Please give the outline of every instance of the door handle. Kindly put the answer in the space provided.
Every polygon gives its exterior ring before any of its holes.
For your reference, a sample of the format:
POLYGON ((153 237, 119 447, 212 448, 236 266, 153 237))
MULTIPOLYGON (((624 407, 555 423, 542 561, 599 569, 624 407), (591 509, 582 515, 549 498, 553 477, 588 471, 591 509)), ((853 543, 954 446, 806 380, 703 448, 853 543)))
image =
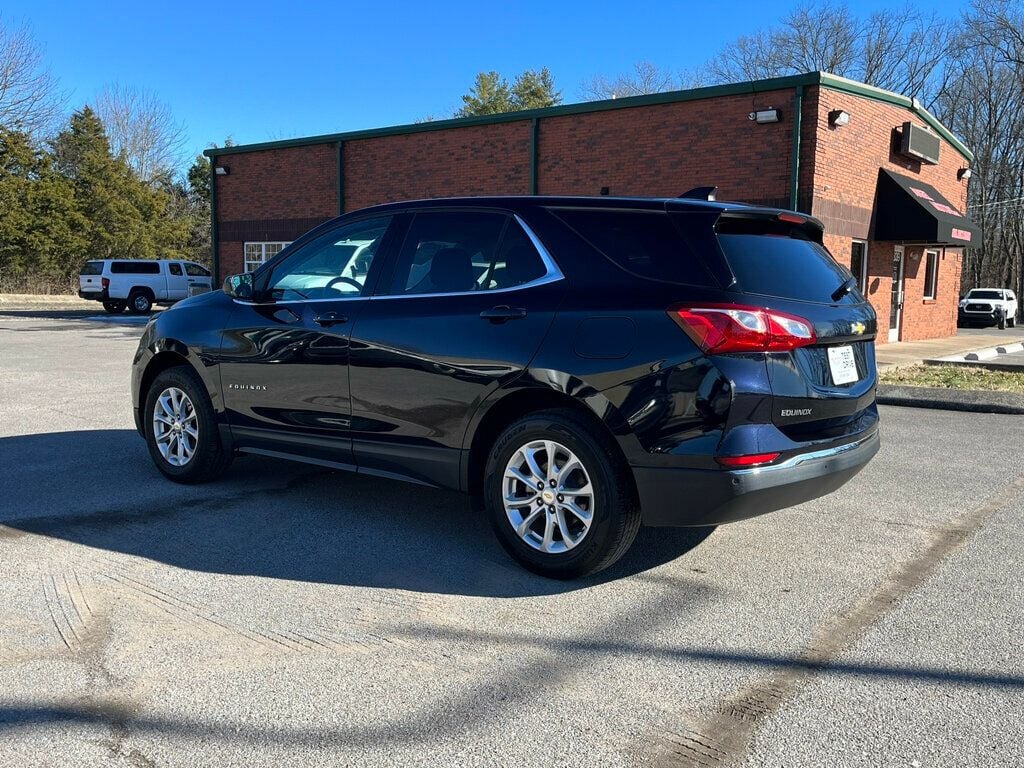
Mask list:
POLYGON ((314 319, 317 324, 323 327, 329 327, 347 322, 348 318, 332 311, 317 315, 314 319))
POLYGON ((503 323, 512 320, 523 319, 527 317, 527 311, 523 308, 515 308, 505 305, 501 305, 485 310, 480 313, 480 317, 496 324, 503 323))

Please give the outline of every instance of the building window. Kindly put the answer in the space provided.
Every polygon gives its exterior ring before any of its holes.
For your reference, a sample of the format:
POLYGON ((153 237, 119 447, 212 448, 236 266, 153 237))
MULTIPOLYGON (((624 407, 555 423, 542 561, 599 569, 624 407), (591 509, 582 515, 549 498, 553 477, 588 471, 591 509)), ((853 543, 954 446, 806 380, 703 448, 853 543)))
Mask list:
POLYGON ((285 247, 291 243, 287 242, 245 242, 244 248, 245 272, 251 272, 280 252, 285 247))
POLYGON ((868 263, 867 242, 855 240, 852 243, 851 252, 850 271, 857 280, 858 287, 862 295, 867 296, 867 285, 868 263))
POLYGON ((939 250, 925 250, 925 256, 926 262, 924 296, 925 300, 934 300, 937 296, 938 269, 939 267, 939 250))

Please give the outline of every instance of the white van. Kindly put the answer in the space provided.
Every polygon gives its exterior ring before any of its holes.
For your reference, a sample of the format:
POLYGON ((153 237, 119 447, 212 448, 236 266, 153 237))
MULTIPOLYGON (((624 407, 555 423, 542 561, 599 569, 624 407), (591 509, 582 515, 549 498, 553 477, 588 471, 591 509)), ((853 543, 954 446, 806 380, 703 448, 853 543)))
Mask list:
POLYGON ((192 262, 168 260, 107 260, 87 261, 81 270, 79 294, 81 298, 100 301, 108 313, 121 313, 127 308, 131 313, 144 314, 150 312, 154 304, 167 305, 196 294, 212 290, 212 275, 207 268, 192 262))

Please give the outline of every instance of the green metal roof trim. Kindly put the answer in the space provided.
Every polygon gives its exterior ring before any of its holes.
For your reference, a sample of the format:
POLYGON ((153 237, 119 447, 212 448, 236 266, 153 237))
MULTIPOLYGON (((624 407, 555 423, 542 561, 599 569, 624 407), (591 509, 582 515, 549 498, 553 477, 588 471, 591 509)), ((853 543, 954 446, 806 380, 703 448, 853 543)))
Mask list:
POLYGON ((822 72, 812 72, 803 74, 630 97, 572 104, 477 117, 459 118, 251 144, 208 149, 203 154, 211 157, 265 150, 305 146, 379 137, 420 133, 457 128, 515 122, 644 106, 692 101, 724 96, 748 94, 793 88, 802 85, 820 85, 827 88, 905 107, 913 111, 969 161, 973 160, 973 153, 914 99, 855 81, 822 72))

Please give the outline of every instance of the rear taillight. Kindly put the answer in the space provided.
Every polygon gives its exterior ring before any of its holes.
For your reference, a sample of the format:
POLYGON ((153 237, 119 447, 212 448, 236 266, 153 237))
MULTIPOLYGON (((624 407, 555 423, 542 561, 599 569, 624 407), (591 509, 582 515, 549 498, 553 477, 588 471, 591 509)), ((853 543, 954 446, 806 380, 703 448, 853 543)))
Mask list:
POLYGON ((673 307, 668 313, 706 354, 723 354, 741 352, 763 352, 786 351, 813 344, 817 341, 812 324, 807 319, 765 308, 728 304, 707 304, 698 306, 673 307))
POLYGON ((103 290, 109 289, 110 282, 109 278, 103 277, 101 280, 102 289, 105 289, 103 290))
POLYGON ((716 461, 723 466, 730 468, 747 468, 765 465, 775 461, 781 454, 777 452, 772 453, 767 453, 738 456, 728 456, 716 457, 716 461))

